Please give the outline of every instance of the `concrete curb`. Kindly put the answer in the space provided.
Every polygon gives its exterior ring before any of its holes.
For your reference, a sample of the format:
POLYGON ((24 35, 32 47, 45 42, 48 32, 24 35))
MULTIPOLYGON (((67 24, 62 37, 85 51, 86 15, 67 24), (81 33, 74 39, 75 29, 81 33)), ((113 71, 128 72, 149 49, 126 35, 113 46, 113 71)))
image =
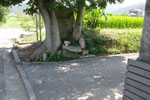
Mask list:
POLYGON ((25 89, 26 89, 29 100, 37 100, 31 85, 28 80, 25 72, 22 66, 21 60, 20 59, 18 55, 16 50, 12 50, 12 52, 16 65, 17 69, 19 72, 21 78, 25 87, 25 89))

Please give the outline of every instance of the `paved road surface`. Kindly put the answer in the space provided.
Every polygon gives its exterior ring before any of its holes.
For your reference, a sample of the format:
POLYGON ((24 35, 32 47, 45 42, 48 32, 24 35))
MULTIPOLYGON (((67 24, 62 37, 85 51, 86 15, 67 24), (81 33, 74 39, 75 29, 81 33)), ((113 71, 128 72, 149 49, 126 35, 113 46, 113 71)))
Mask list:
POLYGON ((26 92, 23 85, 22 80, 21 80, 15 65, 12 57, 10 54, 10 48, 11 48, 13 43, 11 43, 13 42, 9 40, 12 38, 18 38, 18 37, 21 33, 25 33, 20 29, 0 29, 0 100, 28 100, 26 93, 26 92))
POLYGON ((47 63, 39 65, 31 64, 24 64, 24 68, 27 75, 29 81, 33 87, 34 92, 38 99, 39 100, 122 100, 123 88, 125 76, 126 69, 127 63, 126 65, 127 59, 128 58, 135 58, 139 55, 135 54, 128 54, 126 55, 122 55, 106 57, 101 57, 71 61, 66 62, 54 63, 47 63))

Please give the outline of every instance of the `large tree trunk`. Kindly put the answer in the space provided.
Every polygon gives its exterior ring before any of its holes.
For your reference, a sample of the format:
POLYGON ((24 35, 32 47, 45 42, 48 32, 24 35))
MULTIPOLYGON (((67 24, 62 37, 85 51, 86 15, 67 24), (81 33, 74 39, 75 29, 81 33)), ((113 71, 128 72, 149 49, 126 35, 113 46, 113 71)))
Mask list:
POLYGON ((143 33, 142 37, 141 44, 140 52, 139 59, 146 61, 149 61, 150 63, 150 0, 147 0, 146 4, 145 13, 144 24, 143 29, 143 33))
POLYGON ((58 22, 60 33, 61 40, 63 40, 71 37, 73 32, 74 25, 75 21, 74 14, 73 12, 64 12, 60 11, 62 12, 58 11, 60 12, 56 12, 56 17, 57 15, 58 22))
POLYGON ((41 47, 30 56, 31 60, 36 60, 44 54, 42 53, 46 53, 51 56, 56 52, 58 48, 61 44, 61 40, 68 39, 72 38, 72 33, 75 40, 79 40, 82 36, 81 30, 82 26, 83 10, 85 8, 82 8, 78 11, 77 16, 75 27, 74 24, 75 20, 74 17, 74 13, 72 12, 56 12, 56 15, 54 11, 50 11, 45 7, 43 7, 43 5, 48 3, 48 0, 36 0, 37 3, 41 14, 44 20, 46 31, 46 38, 41 47))
POLYGON ((53 47, 52 50, 53 48, 52 55, 56 52, 58 48, 61 44, 60 36, 58 24, 57 19, 55 13, 56 12, 52 12, 50 13, 51 17, 51 28, 52 32, 51 30, 52 34, 51 32, 52 36, 52 45, 53 47))
POLYGON ((82 31, 81 33, 82 27, 83 11, 85 9, 82 7, 77 13, 77 17, 76 22, 73 33, 73 39, 78 40, 82 37, 82 31))
POLYGON ((45 52, 49 55, 53 55, 56 51, 58 47, 59 47, 61 43, 59 31, 57 20, 55 13, 56 12, 50 11, 48 11, 45 7, 44 9, 43 4, 45 4, 45 0, 37 0, 38 5, 40 10, 40 12, 44 20, 46 31, 46 39, 40 48, 31 55, 30 59, 32 60, 36 60, 45 52))

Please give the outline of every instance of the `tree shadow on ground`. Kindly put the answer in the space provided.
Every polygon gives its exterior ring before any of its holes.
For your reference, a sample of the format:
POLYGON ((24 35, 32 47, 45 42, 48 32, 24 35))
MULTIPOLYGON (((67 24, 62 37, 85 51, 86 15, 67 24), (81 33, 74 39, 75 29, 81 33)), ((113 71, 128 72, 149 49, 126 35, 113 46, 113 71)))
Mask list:
POLYGON ((110 57, 102 57, 83 59, 66 62, 54 63, 44 63, 39 65, 35 64, 31 64, 27 63, 22 66, 24 67, 26 74, 27 72, 27 77, 32 86, 35 93, 35 94, 39 100, 122 100, 123 88, 125 76, 126 69, 126 65, 127 57, 125 56, 114 56, 110 57))

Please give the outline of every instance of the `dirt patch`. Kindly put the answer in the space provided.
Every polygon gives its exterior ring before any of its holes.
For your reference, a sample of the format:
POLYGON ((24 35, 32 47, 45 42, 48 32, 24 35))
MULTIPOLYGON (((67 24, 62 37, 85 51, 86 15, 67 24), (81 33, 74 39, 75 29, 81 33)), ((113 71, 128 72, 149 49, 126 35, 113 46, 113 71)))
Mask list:
POLYGON ((18 51, 17 49, 18 53, 19 57, 20 57, 21 61, 25 62, 29 62, 30 61, 29 57, 41 46, 41 43, 34 43, 31 45, 25 46, 23 47, 19 46, 18 51))

